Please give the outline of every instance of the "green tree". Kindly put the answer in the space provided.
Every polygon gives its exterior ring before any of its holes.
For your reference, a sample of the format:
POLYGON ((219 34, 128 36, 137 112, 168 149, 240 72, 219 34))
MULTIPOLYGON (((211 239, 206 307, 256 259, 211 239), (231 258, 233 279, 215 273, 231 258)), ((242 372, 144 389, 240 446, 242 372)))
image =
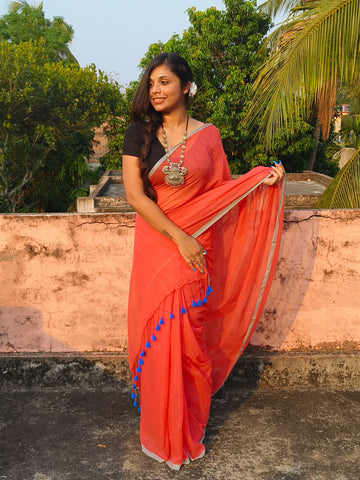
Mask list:
POLYGON ((260 137, 270 145, 275 132, 283 126, 295 131, 297 122, 300 118, 305 119, 312 115, 316 118, 314 138, 321 133, 324 139, 328 138, 331 123, 335 110, 337 89, 345 84, 352 85, 360 80, 359 56, 360 6, 360 0, 269 0, 261 6, 273 14, 282 9, 291 13, 288 18, 266 41, 266 45, 270 45, 272 53, 262 67, 253 89, 252 105, 247 116, 247 123, 259 123, 260 137))
POLYGON ((88 170, 84 159, 91 153, 91 142, 94 135, 93 128, 101 124, 113 115, 118 116, 121 102, 121 95, 117 85, 108 81, 107 77, 97 70, 94 65, 82 69, 74 64, 66 65, 61 62, 50 62, 44 40, 16 43, 0 42, 0 207, 3 212, 32 211, 65 211, 80 192, 88 170))
POLYGON ((191 105, 192 113, 200 120, 214 123, 219 129, 230 166, 235 170, 246 171, 248 167, 244 160, 244 154, 252 143, 252 137, 249 131, 243 127, 241 122, 256 74, 256 71, 265 58, 257 54, 263 38, 271 24, 270 16, 256 9, 256 2, 243 0, 224 0, 225 10, 217 10, 214 6, 202 12, 192 8, 188 10, 191 27, 180 36, 176 34, 165 43, 159 42, 151 46, 139 66, 144 67, 154 56, 164 51, 169 51, 177 53, 184 57, 192 67, 198 88, 198 92, 191 105))
POLYGON ((286 167, 287 173, 296 172, 300 172, 307 168, 308 161, 308 157, 314 146, 314 140, 312 139, 313 127, 305 122, 300 122, 295 132, 289 132, 284 128, 278 130, 275 134, 272 143, 271 148, 268 150, 264 144, 258 143, 252 146, 243 154, 247 165, 252 168, 258 165, 268 165, 274 161, 281 161, 286 167))
POLYGON ((259 52, 260 45, 271 24, 269 15, 257 10, 255 1, 235 0, 225 0, 225 10, 218 10, 213 6, 202 13, 191 7, 188 11, 191 27, 180 35, 173 35, 166 43, 160 42, 151 45, 140 64, 143 69, 152 58, 164 51, 175 52, 187 59, 191 66, 198 86, 198 92, 190 104, 191 112, 195 117, 205 122, 212 122, 219 128, 232 173, 237 174, 242 173, 257 165, 268 165, 274 160, 281 160, 286 163, 288 171, 298 171, 299 165, 305 165, 304 159, 309 156, 309 148, 313 146, 311 126, 302 121, 301 128, 294 132, 289 132, 285 127, 277 132, 277 141, 271 151, 267 152, 264 146, 255 139, 254 128, 245 127, 243 119, 248 108, 253 83, 256 77, 258 69, 265 59, 267 54, 266 49, 259 52))
POLYGON ((360 148, 360 115, 350 115, 346 116, 342 119, 341 132, 341 137, 347 147, 360 148))
POLYGON ((109 118, 105 127, 105 132, 107 136, 108 153, 100 159, 103 166, 108 169, 120 169, 122 165, 121 158, 122 160, 122 148, 125 132, 130 123, 130 110, 131 102, 138 84, 138 82, 132 82, 125 88, 123 93, 119 100, 118 111, 121 112, 121 115, 109 118))
POLYGON ((24 0, 19 1, 14 1, 10 4, 9 13, 0 18, 0 42, 5 41, 17 44, 31 40, 44 39, 44 47, 48 55, 50 61, 62 61, 68 63, 78 63, 76 59, 71 52, 69 46, 72 40, 74 31, 72 27, 65 22, 63 18, 58 16, 53 18, 53 20, 46 19, 43 9, 43 1, 37 6, 32 6, 24 0))
MULTIPOLYGON (((314 140, 318 143, 321 131, 323 139, 327 139, 334 114, 338 90, 360 84, 359 54, 360 26, 360 0, 268 0, 264 5, 271 13, 275 13, 280 9, 290 10, 290 15, 283 25, 273 33, 268 42, 272 47, 271 55, 262 68, 253 91, 253 104, 247 116, 247 123, 259 122, 259 134, 270 146, 276 130, 284 125, 295 128, 294 118, 306 118, 312 115, 315 119, 314 140)), ((324 193, 318 205, 322 208, 354 208, 359 206, 359 151, 352 158, 340 171, 324 193)), ((309 167, 312 168, 315 155, 311 156, 309 167)))

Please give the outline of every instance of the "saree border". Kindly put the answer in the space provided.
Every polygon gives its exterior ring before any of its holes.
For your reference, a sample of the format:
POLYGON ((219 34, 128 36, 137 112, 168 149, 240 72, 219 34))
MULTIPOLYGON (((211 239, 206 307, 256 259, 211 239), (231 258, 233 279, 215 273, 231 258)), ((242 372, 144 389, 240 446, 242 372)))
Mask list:
MULTIPOLYGON (((166 154, 159 159, 149 172, 148 176, 149 180, 166 158, 166 154)), ((199 127, 189 134, 187 138, 191 137, 195 134, 204 129, 207 127, 213 125, 210 123, 205 123, 205 124, 199 127)), ((169 153, 169 155, 170 155, 177 150, 176 149, 180 147, 182 143, 180 143, 173 147, 169 153)))
POLYGON ((258 311, 264 292, 270 273, 272 263, 276 247, 276 241, 278 234, 280 222, 279 221, 281 211, 282 211, 284 195, 285 185, 285 176, 284 179, 281 192, 281 200, 279 203, 277 214, 276 223, 273 234, 273 236, 266 269, 263 279, 259 294, 252 317, 250 324, 239 351, 239 353, 235 361, 236 362, 242 354, 247 341, 248 341, 249 337, 251 331, 257 315, 258 311))
POLYGON ((193 238, 196 238, 206 231, 209 228, 220 219, 241 201, 249 195, 265 181, 273 175, 269 174, 254 186, 248 191, 232 202, 226 207, 217 214, 210 220, 196 231, 192 235, 193 238))
MULTIPOLYGON (((280 223, 280 215, 283 209, 285 189, 286 177, 284 177, 280 194, 281 200, 278 205, 276 223, 274 230, 266 268, 255 307, 252 316, 251 321, 245 335, 236 358, 233 363, 228 373, 221 384, 210 396, 214 396, 223 386, 235 365, 243 353, 246 344, 248 340, 255 321, 256 319, 260 304, 263 297, 264 291, 269 278, 272 263, 276 247, 276 241, 278 234, 280 223)), ((195 238, 202 233, 230 210, 234 206, 247 196, 263 183, 268 178, 272 176, 270 174, 238 199, 234 201, 227 207, 218 214, 205 225, 192 235, 195 238)))

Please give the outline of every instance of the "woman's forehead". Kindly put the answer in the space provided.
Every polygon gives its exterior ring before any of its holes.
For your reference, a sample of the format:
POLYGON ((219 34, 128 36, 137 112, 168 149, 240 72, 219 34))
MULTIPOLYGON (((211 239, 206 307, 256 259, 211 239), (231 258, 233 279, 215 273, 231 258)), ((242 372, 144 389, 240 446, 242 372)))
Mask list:
POLYGON ((176 76, 170 69, 166 64, 161 64, 163 65, 160 65, 153 70, 150 75, 150 79, 158 79, 162 77, 176 77, 176 76))

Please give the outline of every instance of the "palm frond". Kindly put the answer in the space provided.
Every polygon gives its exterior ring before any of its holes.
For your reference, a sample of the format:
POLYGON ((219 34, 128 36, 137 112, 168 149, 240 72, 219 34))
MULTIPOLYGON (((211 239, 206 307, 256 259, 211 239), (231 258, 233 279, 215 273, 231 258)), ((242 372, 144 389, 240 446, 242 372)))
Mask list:
POLYGON ((27 7, 37 11, 41 12, 43 7, 43 2, 41 2, 37 5, 31 5, 25 0, 21 0, 17 1, 12 1, 9 6, 9 12, 15 13, 19 13, 22 9, 27 7))
POLYGON ((279 13, 290 12, 295 6, 299 4, 299 0, 267 0, 258 7, 268 13, 273 17, 279 13))
POLYGON ((358 149, 352 157, 337 174, 321 196, 317 204, 317 208, 327 209, 356 208, 360 208, 360 149, 358 149))
POLYGON ((318 102, 327 90, 332 93, 338 84, 352 83, 360 78, 359 60, 360 54, 359 44, 360 18, 360 0, 306 0, 299 3, 299 9, 289 21, 288 28, 284 31, 284 27, 272 53, 261 69, 253 89, 253 101, 245 120, 246 124, 259 123, 259 132, 262 139, 269 145, 275 131, 280 127, 294 128, 297 120, 308 115, 314 102, 318 102))

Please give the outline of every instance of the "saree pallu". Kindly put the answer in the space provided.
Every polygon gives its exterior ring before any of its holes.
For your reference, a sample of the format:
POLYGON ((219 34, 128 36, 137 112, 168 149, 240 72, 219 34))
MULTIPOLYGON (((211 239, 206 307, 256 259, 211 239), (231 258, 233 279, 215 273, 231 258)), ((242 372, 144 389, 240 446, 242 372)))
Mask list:
MULTIPOLYGON (((128 323, 129 341, 129 362, 133 377, 132 398, 140 413, 140 439, 143 451, 155 459, 166 462, 171 468, 178 469, 186 462, 204 456, 205 450, 202 442, 209 414, 211 396, 223 383, 246 346, 262 312, 274 273, 279 249, 283 215, 284 188, 283 181, 271 187, 262 184, 269 175, 269 168, 257 167, 236 180, 231 180, 219 133, 214 126, 207 124, 194 132, 187 139, 184 164, 188 170, 184 186, 175 188, 166 186, 161 168, 166 164, 166 157, 161 158, 149 174, 150 180, 158 196, 158 205, 170 219, 183 230, 196 238, 206 251, 206 268, 203 274, 190 269, 173 242, 147 224, 141 217, 137 215, 133 267, 130 286, 128 323)), ((172 162, 179 161, 180 148, 176 147, 171 153, 172 162)))

